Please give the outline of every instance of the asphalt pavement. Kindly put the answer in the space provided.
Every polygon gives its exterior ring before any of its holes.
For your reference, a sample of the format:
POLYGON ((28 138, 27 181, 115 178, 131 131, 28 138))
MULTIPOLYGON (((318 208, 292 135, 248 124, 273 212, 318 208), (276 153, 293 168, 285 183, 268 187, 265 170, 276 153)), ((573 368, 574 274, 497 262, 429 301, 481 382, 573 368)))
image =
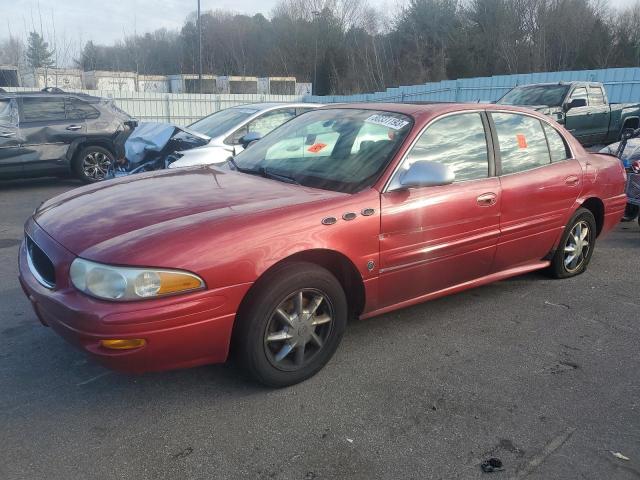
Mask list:
POLYGON ((569 280, 552 280, 537 272, 367 320, 351 322, 336 356, 316 377, 293 387, 275 391, 252 384, 234 364, 136 376, 113 373, 96 364, 38 322, 17 281, 17 255, 23 223, 41 201, 79 185, 72 180, 44 179, 0 183, 0 479, 391 479, 640 479, 640 230, 636 222, 623 224, 599 242, 587 273, 569 280), (500 458, 504 471, 484 474, 479 465, 489 457, 500 458))

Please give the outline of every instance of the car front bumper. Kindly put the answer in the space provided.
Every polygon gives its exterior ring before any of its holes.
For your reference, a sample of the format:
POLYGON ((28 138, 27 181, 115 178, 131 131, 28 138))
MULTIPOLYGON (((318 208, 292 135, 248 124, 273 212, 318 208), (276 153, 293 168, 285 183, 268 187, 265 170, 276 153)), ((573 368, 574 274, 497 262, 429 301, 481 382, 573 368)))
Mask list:
POLYGON ((55 266, 56 284, 53 288, 48 288, 38 281, 30 269, 27 259, 26 242, 22 243, 19 254, 19 281, 41 323, 50 327, 69 342, 89 354, 107 367, 121 372, 138 373, 167 370, 223 362, 227 359, 233 324, 237 308, 251 284, 244 284, 213 290, 209 290, 160 299, 131 302, 111 302, 94 299, 76 290, 68 280, 69 265, 75 256, 50 237, 30 219, 26 227, 26 232, 47 255, 55 266), (127 350, 112 350, 101 345, 101 339, 145 339, 145 344, 138 348, 127 350))

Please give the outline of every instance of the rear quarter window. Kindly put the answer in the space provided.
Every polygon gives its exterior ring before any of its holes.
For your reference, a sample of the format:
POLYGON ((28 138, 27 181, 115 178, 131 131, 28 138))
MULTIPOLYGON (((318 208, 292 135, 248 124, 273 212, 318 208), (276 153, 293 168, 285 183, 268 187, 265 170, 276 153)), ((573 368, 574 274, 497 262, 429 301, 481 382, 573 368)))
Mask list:
POLYGON ((544 131, 546 135, 552 162, 562 161, 571 157, 569 148, 568 147, 560 133, 553 127, 543 122, 544 131))

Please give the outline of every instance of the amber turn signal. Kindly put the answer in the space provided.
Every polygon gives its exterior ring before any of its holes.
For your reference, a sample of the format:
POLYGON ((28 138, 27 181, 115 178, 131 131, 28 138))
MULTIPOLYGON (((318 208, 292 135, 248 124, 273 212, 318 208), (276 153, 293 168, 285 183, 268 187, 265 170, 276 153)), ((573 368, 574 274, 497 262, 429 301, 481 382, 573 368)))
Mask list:
POLYGON ((100 341, 101 346, 105 348, 119 350, 133 349, 141 347, 146 344, 146 339, 104 339, 100 341))
POLYGON ((181 292, 184 291, 196 290, 202 287, 202 281, 197 277, 181 273, 165 272, 159 272, 160 280, 160 287, 157 293, 161 295, 181 292))

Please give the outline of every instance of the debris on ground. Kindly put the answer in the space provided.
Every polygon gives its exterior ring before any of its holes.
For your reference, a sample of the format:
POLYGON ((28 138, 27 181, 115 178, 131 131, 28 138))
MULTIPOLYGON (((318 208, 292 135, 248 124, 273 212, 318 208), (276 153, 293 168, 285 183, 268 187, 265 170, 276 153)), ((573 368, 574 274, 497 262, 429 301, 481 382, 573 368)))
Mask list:
POLYGON ((625 461, 629 461, 630 459, 621 453, 620 452, 616 452, 610 451, 610 452, 613 456, 617 458, 625 461))
POLYGON ((489 458, 480 465, 481 468, 484 473, 490 473, 503 470, 503 464, 501 460, 497 458, 489 458))
POLYGON ((546 301, 543 303, 547 306, 551 306, 563 308, 568 309, 570 309, 570 306, 560 303, 554 303, 547 301, 546 301))

